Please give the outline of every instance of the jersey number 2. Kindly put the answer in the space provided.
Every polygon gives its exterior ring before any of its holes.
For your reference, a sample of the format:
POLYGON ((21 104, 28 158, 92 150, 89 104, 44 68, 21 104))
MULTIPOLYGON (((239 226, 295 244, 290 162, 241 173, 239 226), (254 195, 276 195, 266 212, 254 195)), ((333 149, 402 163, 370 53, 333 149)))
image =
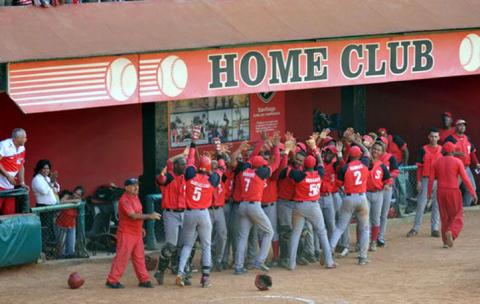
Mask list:
POLYGON ((362 183, 362 179, 361 181, 362 175, 360 171, 354 171, 354 174, 353 172, 355 179, 355 185, 358 186, 356 185, 361 185, 362 183))

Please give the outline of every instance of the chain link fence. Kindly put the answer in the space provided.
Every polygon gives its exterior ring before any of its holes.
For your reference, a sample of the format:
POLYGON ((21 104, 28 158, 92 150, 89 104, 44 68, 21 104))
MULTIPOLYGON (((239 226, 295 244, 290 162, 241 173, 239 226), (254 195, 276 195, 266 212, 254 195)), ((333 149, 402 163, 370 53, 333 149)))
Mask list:
POLYGON ((40 217, 41 222, 42 250, 47 260, 67 258, 88 258, 89 256, 86 247, 85 224, 85 202, 81 202, 77 204, 62 204, 43 207, 32 208, 32 212, 40 217))

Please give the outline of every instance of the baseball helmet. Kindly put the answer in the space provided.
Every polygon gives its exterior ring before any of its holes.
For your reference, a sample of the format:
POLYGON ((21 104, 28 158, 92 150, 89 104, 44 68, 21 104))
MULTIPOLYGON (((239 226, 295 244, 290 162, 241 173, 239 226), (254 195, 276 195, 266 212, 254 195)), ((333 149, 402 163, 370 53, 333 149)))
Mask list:
POLYGON ((314 168, 316 163, 316 159, 311 155, 307 156, 304 160, 304 167, 308 169, 313 168, 314 168))
POLYGON ((77 289, 81 287, 84 283, 85 281, 80 275, 78 272, 74 272, 70 274, 67 282, 69 287, 72 289, 77 289))
POLYGON ((253 168, 257 168, 261 167, 265 165, 267 165, 267 161, 261 156, 257 156, 259 155, 253 157, 251 163, 253 168))
POLYGON ((362 153, 361 149, 357 146, 354 146, 350 148, 349 153, 350 157, 355 158, 359 158, 362 154, 362 153))
POLYGON ((198 169, 202 171, 207 171, 207 172, 211 170, 211 163, 212 163, 211 159, 207 156, 202 156, 200 159, 198 169))
POLYGON ((265 291, 269 289, 272 285, 272 279, 269 275, 263 274, 257 274, 257 276, 255 278, 255 286, 261 291, 265 291))

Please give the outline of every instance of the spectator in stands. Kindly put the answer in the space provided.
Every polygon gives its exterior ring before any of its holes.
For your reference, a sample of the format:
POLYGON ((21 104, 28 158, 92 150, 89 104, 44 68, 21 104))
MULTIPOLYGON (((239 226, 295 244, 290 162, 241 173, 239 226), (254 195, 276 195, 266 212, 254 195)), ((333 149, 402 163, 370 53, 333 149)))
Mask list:
MULTIPOLYGON (((76 224, 77 210, 74 208, 70 209, 66 209, 61 211, 57 217, 56 223, 58 236, 57 239, 57 257, 64 258, 70 258, 74 257, 75 253, 76 233, 76 224)), ((60 203, 63 204, 73 203, 77 204, 80 203, 83 198, 84 192, 84 188, 81 186, 77 186, 73 193, 67 190, 62 191, 59 196, 60 196, 60 203)))
MULTIPOLYGON (((24 129, 17 128, 12 131, 12 137, 6 140, 0 141, 0 191, 13 189, 17 186, 28 188, 25 183, 24 174, 25 150, 24 146, 27 140, 27 135, 24 129)), ((0 214, 6 215, 7 214, 12 214, 16 212, 15 205, 15 198, 0 198, 0 214)))
MULTIPOLYGON (((37 162, 34 171, 34 177, 32 183, 32 187, 36 200, 36 207, 42 207, 57 205, 59 201, 58 194, 60 191, 60 186, 57 182, 57 177, 58 173, 56 171, 52 172, 52 166, 49 160, 43 159, 37 162)), ((51 245, 55 243, 54 222, 54 212, 41 212, 40 216, 42 227, 42 237, 45 245, 49 244, 51 245)))

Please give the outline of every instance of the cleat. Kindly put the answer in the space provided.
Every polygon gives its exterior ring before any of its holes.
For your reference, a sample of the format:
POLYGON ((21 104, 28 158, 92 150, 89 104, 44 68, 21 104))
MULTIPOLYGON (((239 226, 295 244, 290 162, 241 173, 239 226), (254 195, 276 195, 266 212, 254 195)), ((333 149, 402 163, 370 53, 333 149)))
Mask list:
POLYGON ((363 266, 369 263, 369 260, 366 258, 358 258, 358 265, 363 266))
POLYGON ((179 275, 177 275, 176 279, 175 284, 180 287, 184 287, 185 286, 185 282, 183 276, 179 275))
POLYGON ((146 281, 144 282, 140 282, 138 285, 139 287, 144 288, 154 288, 154 287, 150 281, 146 281))
POLYGON ((263 263, 256 263, 255 266, 256 269, 261 270, 267 272, 270 270, 268 266, 263 263))
POLYGON ((431 237, 436 237, 436 238, 440 237, 440 234, 438 230, 433 230, 431 233, 431 237))
POLYGON ((203 275, 200 282, 201 283, 201 287, 204 288, 208 288, 212 286, 212 285, 209 279, 209 276, 207 276, 203 275))
POLYGON ((412 229, 407 233, 407 235, 405 236, 409 237, 413 237, 417 235, 418 233, 416 230, 412 229))
POLYGON ((154 275, 154 277, 156 280, 158 284, 159 285, 163 285, 164 283, 164 272, 162 271, 157 271, 154 275))
POLYGON ((386 245, 385 241, 383 241, 377 240, 377 246, 381 248, 382 248, 386 247, 386 245))
POLYGON ((377 245, 375 241, 373 241, 370 243, 369 250, 369 251, 373 252, 377 251, 377 245))
POLYGON ((235 268, 234 273, 236 275, 241 275, 246 273, 248 271, 244 268, 235 268))
POLYGON ((113 289, 121 289, 125 288, 125 286, 119 282, 115 283, 111 283, 107 281, 106 284, 105 282, 106 287, 113 289))
POLYGON ((339 254, 340 257, 345 257, 349 255, 349 250, 348 248, 344 248, 339 254))

